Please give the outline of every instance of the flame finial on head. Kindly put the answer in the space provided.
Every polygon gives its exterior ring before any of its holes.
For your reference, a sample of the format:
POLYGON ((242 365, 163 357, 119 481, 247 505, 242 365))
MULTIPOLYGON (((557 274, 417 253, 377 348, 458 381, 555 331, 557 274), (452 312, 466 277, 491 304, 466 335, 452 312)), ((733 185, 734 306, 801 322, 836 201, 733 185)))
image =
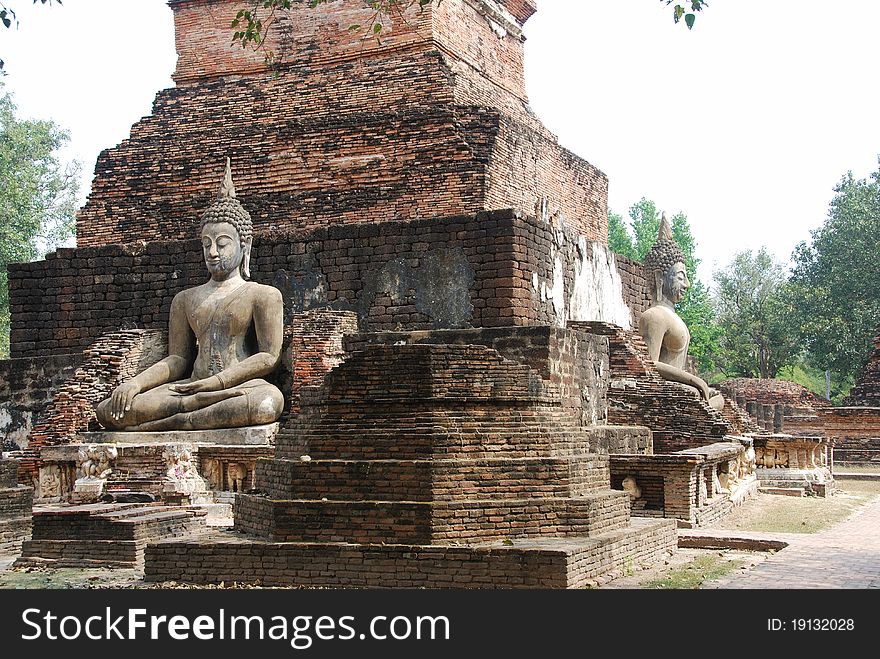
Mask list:
POLYGON ((221 183, 218 195, 218 200, 227 199, 236 199, 236 192, 232 177, 231 166, 231 161, 228 156, 226 159, 226 167, 224 177, 221 183))
POLYGON ((659 228, 657 241, 674 241, 671 227, 666 217, 665 210, 662 214, 659 228))

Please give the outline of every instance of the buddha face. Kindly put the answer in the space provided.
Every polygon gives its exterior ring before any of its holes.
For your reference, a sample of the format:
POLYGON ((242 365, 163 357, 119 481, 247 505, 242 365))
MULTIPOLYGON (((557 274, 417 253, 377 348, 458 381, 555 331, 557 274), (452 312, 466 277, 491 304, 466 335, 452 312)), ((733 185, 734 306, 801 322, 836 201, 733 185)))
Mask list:
POLYGON ((690 285, 686 271, 685 264, 679 261, 675 263, 667 269, 663 276, 663 297, 669 300, 673 305, 679 303, 683 298, 690 285))
POLYGON ((213 279, 225 279, 238 270, 241 264, 248 246, 241 240, 237 231, 233 225, 227 222, 205 224, 201 231, 201 238, 204 258, 207 268, 213 279))

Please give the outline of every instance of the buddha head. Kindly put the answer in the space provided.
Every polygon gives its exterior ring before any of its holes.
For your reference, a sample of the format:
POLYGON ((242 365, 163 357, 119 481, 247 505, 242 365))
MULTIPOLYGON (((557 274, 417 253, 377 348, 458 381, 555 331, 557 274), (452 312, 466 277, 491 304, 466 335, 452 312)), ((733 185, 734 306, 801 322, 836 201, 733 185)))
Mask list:
POLYGON ((662 218, 657 240, 652 248, 645 257, 644 264, 651 285, 652 299, 655 304, 665 301, 673 305, 681 301, 690 285, 685 266, 685 256, 679 245, 674 241, 670 226, 664 214, 662 218))
POLYGON ((253 234, 253 224, 250 216, 237 199, 231 173, 231 165, 228 157, 225 175, 220 187, 217 200, 203 213, 200 224, 200 235, 206 267, 213 278, 225 278, 237 269, 246 280, 250 277, 249 268, 253 234))

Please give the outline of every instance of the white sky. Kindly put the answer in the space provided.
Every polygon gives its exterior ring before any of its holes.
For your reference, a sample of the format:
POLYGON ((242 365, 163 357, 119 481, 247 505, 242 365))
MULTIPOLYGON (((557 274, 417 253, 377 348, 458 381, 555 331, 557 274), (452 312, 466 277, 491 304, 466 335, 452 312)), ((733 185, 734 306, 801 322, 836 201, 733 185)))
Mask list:
MULTIPOLYGON (((670 9, 657 0, 538 0, 539 9, 526 26, 526 75, 532 108, 565 146, 604 171, 610 177, 610 209, 626 216, 628 207, 645 195, 669 213, 686 212, 696 238, 701 278, 708 281, 714 268, 726 266, 736 251, 766 246, 785 262, 795 246, 824 221, 835 183, 849 170, 861 178, 876 170, 880 144, 880 91, 876 81, 877 35, 880 31, 880 0, 778 0, 756 3, 739 0, 713 0, 690 32, 672 23, 670 9)), ((175 62, 172 13, 163 0, 65 0, 62 7, 31 6, 31 0, 9 0, 22 24, 0 36, 0 52, 9 73, 2 81, 13 94, 23 116, 52 119, 72 133, 72 143, 65 155, 83 161, 85 196, 98 152, 127 138, 131 124, 150 112, 154 93, 170 85, 175 62)))

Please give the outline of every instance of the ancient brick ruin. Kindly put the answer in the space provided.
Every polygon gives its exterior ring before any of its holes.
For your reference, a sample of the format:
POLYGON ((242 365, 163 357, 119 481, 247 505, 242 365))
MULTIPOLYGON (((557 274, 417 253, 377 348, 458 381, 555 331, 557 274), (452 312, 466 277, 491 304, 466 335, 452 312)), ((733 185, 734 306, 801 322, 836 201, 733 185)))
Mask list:
POLYGON ((721 389, 741 409, 746 410, 755 427, 753 433, 756 456, 756 472, 762 491, 783 494, 805 494, 825 496, 833 490, 832 470, 837 449, 835 435, 827 431, 826 415, 833 410, 829 402, 795 383, 781 380, 740 378, 722 382, 721 389))
POLYGON ((654 561, 675 546, 675 527, 711 523, 755 489, 749 440, 729 437, 749 425, 733 406, 717 413, 690 390, 660 379, 633 327, 650 302, 642 264, 611 254, 607 242, 607 178, 592 165, 565 150, 528 109, 522 74, 522 26, 536 8, 530 0, 445 0, 385 27, 381 43, 362 39, 347 26, 364 21, 362 3, 344 0, 294 10, 272 32, 270 47, 284 56, 270 72, 260 54, 229 47, 229 17, 239 5, 235 0, 170 0, 177 29, 177 87, 158 93, 152 115, 133 126, 130 139, 100 155, 89 200, 78 216, 78 247, 9 268, 13 360, 20 370, 43 371, 52 359, 71 362, 50 403, 31 402, 25 384, 9 392, 11 407, 43 410, 22 453, 20 480, 35 484, 40 501, 148 495, 163 504, 121 503, 66 507, 67 520, 40 509, 23 562, 112 563, 116 549, 128 565, 144 566, 147 578, 202 582, 258 580, 265 584, 429 587, 581 587, 628 564, 654 561), (193 237, 200 212, 211 202, 226 155, 232 156, 241 202, 255 218, 251 278, 283 292, 285 336, 282 369, 275 377, 288 403, 279 425, 250 442, 246 432, 139 438, 134 446, 116 433, 96 433, 94 404, 161 353, 173 295, 205 280, 203 249, 193 237), (204 520, 164 506, 197 503, 206 497, 235 502, 235 530, 204 533, 204 520))

